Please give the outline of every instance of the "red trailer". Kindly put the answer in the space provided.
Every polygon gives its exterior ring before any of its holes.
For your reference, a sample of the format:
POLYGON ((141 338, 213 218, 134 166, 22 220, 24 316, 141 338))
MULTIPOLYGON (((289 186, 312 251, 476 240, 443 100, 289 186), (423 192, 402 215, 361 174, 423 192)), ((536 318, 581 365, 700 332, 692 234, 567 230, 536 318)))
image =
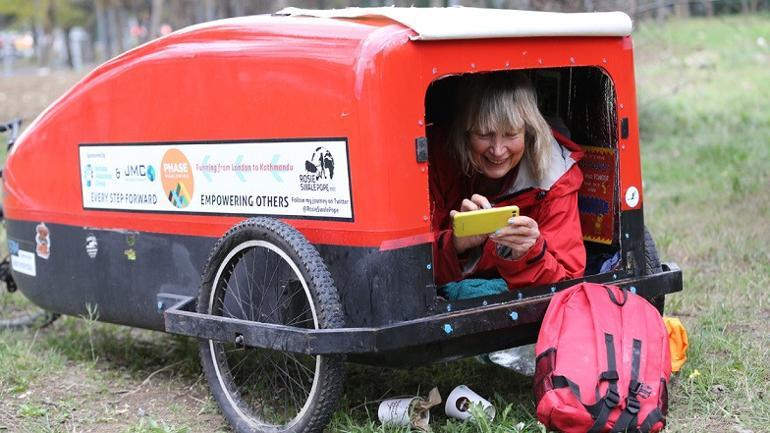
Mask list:
MULTIPOLYGON (((682 289, 681 273, 675 265, 659 263, 653 242, 645 230, 630 18, 621 13, 569 14, 471 9, 372 8, 329 11, 284 10, 277 14, 229 19, 189 27, 129 51, 97 68, 41 114, 11 147, 4 172, 4 213, 10 257, 2 269, 8 284, 45 311, 79 316, 96 304, 102 321, 199 337, 204 371, 227 420, 240 432, 322 431, 340 395, 345 361, 398 366, 452 359, 533 342, 551 294, 580 281, 612 282, 647 297, 662 310, 664 295, 682 289), (447 150, 427 138, 451 118, 453 95, 463 74, 524 70, 536 86, 544 115, 559 119, 585 151, 580 207, 589 265, 585 278, 452 303, 439 296, 434 281, 429 155, 447 150), (593 263, 614 255, 619 264, 603 272, 593 263)), ((6 325, 26 322, 4 301, 5 314, 16 314, 6 325)))

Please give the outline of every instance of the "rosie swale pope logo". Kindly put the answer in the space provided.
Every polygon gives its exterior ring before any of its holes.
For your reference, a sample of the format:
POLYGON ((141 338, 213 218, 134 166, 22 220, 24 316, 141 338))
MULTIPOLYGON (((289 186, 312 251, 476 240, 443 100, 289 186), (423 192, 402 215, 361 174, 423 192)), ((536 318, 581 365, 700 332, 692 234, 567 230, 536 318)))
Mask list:
POLYGON ((184 208, 189 205, 194 189, 194 179, 192 173, 192 169, 188 160, 184 154, 176 148, 171 148, 164 154, 161 165, 160 174, 162 184, 165 194, 172 205, 178 208, 184 208))
POLYGON ((305 162, 306 173, 315 175, 315 179, 333 179, 334 175, 334 160, 330 151, 323 147, 317 147, 315 150, 310 159, 305 162))

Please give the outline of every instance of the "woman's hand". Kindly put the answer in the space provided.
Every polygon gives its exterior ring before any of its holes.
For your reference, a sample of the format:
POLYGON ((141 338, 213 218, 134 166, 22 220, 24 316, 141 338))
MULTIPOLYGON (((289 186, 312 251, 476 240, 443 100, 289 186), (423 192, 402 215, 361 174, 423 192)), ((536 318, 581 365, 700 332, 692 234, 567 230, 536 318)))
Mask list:
POLYGON ((500 245, 508 246, 511 250, 511 259, 516 260, 524 256, 532 247, 536 242, 540 234, 537 222, 531 218, 524 216, 517 216, 508 220, 508 225, 500 229, 489 236, 492 241, 500 245))
MULTIPOLYGON (((453 235, 453 242, 457 253, 461 254, 470 249, 483 245, 488 237, 487 235, 475 235, 477 236, 458 237, 453 235)), ((488 209, 492 207, 488 199, 481 195, 475 194, 469 199, 464 199, 461 204, 460 212, 472 211, 482 209, 488 209)), ((459 212, 453 209, 450 213, 450 217, 454 218, 454 216, 459 212)))

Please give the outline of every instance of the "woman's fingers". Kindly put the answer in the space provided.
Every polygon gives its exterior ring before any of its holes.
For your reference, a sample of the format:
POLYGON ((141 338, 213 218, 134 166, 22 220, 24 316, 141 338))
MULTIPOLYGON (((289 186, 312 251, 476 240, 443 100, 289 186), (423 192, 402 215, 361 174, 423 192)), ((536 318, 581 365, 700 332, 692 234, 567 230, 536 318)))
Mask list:
POLYGON ((513 243, 500 239, 491 238, 492 241, 498 244, 503 245, 511 249, 510 258, 515 260, 520 258, 527 254, 536 242, 529 240, 523 244, 513 243))
POLYGON ((524 227, 528 227, 537 229, 538 225, 536 221, 529 217, 525 216, 519 216, 508 219, 509 226, 524 227))
POLYGON ((464 199, 461 204, 460 212, 461 211, 462 212, 478 210, 480 209, 480 206, 471 200, 469 199, 464 199))
POLYGON ((530 218, 525 216, 520 216, 509 219, 508 225, 500 229, 489 237, 495 243, 507 246, 511 249, 511 257, 517 259, 526 254, 534 245, 540 235, 538 228, 537 222, 530 218))
POLYGON ((479 194, 473 194, 470 200, 478 206, 478 208, 483 209, 488 209, 492 208, 492 206, 488 199, 486 197, 479 194))
POLYGON ((476 235, 478 236, 460 237, 454 236, 453 239, 455 249, 459 255, 469 249, 478 247, 484 244, 486 240, 487 236, 483 235, 476 235))
POLYGON ((530 238, 537 239, 540 234, 537 228, 514 226, 509 225, 498 230, 491 236, 494 238, 517 237, 520 238, 530 238))
POLYGON ((536 238, 509 236, 502 237, 498 236, 489 236, 493 241, 499 243, 503 243, 507 245, 523 245, 534 244, 536 238))
POLYGON ((479 194, 474 194, 468 199, 462 199, 460 211, 462 212, 479 210, 480 209, 489 209, 493 207, 487 198, 479 194))

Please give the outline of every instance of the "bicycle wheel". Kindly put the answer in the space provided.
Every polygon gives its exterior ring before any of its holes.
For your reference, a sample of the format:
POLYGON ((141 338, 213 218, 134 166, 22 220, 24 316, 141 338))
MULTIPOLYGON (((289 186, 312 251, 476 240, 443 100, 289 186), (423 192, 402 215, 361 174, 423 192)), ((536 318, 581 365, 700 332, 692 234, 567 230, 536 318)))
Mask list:
MULTIPOLYGON (((215 246, 205 269, 198 304, 198 312, 251 321, 316 329, 342 327, 344 322, 337 293, 327 269, 317 252, 300 233, 284 223, 268 218, 255 218, 235 226, 215 246)), ((278 433, 321 432, 330 419, 340 397, 344 375, 344 358, 340 356, 311 356, 243 346, 238 342, 224 343, 204 339, 201 343, 202 365, 210 387, 225 416, 238 433, 278 433)))
MULTIPOLYGON (((646 226, 644 229, 644 241, 645 263, 645 275, 651 275, 662 272, 662 268, 659 257, 656 245, 652 236, 646 226)), ((650 303, 657 308, 661 315, 664 315, 665 305, 665 295, 661 295, 651 299, 650 303)))

